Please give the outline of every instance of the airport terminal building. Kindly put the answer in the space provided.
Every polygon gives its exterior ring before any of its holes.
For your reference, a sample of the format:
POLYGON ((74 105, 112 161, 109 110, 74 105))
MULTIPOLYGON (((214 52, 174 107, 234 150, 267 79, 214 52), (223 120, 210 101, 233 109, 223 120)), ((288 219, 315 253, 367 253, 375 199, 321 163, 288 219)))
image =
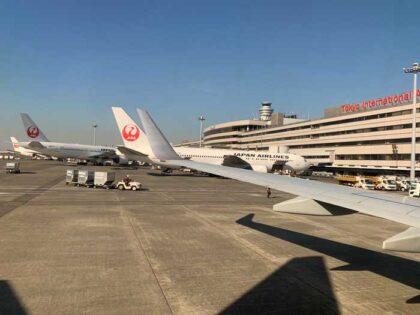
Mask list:
MULTIPOLYGON (((346 104, 325 109, 323 118, 312 120, 305 120, 299 119, 295 116, 286 116, 281 113, 274 113, 270 103, 266 102, 262 103, 259 120, 244 120, 227 122, 213 125, 205 129, 203 142, 205 146, 212 147, 257 150, 283 151, 288 150, 292 153, 302 155, 314 165, 323 165, 337 169, 365 169, 374 172, 389 171, 408 172, 410 165, 412 114, 412 91, 374 99, 352 104, 346 104)), ((417 103, 417 142, 420 137, 420 103, 417 103)), ((416 167, 420 172, 420 144, 416 148, 416 161, 416 167)), ((420 97, 420 90, 417 90, 417 97, 420 97)))

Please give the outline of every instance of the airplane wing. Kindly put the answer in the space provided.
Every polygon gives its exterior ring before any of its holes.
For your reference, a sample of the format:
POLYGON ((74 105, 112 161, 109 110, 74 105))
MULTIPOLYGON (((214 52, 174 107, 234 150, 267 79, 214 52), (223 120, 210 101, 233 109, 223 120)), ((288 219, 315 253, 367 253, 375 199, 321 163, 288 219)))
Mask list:
POLYGON ((244 160, 236 156, 232 155, 226 155, 224 157, 222 165, 225 166, 240 168, 245 169, 252 169, 251 165, 244 160))
POLYGON ((420 200, 414 198, 391 195, 386 195, 382 193, 367 191, 349 187, 297 178, 279 176, 272 174, 257 173, 253 171, 197 162, 181 159, 174 151, 166 139, 147 112, 139 109, 140 118, 148 136, 152 152, 160 162, 186 167, 221 176, 290 193, 299 197, 274 205, 274 210, 292 213, 320 215, 333 215, 336 209, 347 209, 401 223, 410 226, 407 230, 384 241, 383 248, 391 250, 414 252, 420 252, 420 200))
POLYGON ((117 146, 117 148, 122 154, 132 156, 147 157, 148 155, 136 150, 123 146, 117 146))

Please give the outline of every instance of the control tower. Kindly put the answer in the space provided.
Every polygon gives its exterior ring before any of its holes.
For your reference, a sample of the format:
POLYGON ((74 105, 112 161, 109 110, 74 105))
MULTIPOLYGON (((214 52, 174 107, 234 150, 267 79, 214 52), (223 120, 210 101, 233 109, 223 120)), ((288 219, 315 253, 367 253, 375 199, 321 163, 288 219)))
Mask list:
POLYGON ((273 110, 271 107, 272 103, 268 102, 262 102, 261 107, 259 110, 260 120, 263 121, 270 121, 272 116, 273 110))

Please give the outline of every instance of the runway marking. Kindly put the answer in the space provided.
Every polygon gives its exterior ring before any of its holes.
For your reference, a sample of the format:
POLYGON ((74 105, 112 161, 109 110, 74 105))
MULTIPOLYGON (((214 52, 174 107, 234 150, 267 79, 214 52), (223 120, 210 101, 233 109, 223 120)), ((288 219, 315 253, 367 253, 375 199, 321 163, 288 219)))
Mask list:
POLYGON ((39 194, 39 192, 24 192, 20 193, 10 192, 11 193, 7 192, 0 192, 0 195, 18 195, 33 194, 39 194))
POLYGON ((198 221, 204 224, 210 228, 216 231, 222 235, 229 235, 231 240, 232 239, 237 242, 242 246, 248 249, 253 253, 264 259, 274 265, 278 265, 280 263, 284 263, 288 261, 283 258, 278 257, 268 253, 254 244, 245 239, 233 232, 229 229, 224 228, 205 217, 198 212, 189 208, 189 206, 183 205, 182 206, 187 213, 188 213, 198 221))
POLYGON ((16 198, 3 204, 0 204, 0 218, 14 210, 24 205, 36 197, 48 191, 52 187, 56 185, 62 181, 64 177, 60 176, 43 185, 28 192, 23 193, 16 198))
MULTIPOLYGON (((121 218, 124 223, 130 231, 131 237, 133 237, 135 241, 135 246, 142 252, 147 263, 151 271, 159 289, 162 295, 171 314, 174 314, 174 311, 171 306, 163 288, 149 258, 142 241, 137 232, 135 228, 129 213, 120 203, 121 214, 121 218)), ((117 201, 120 201, 119 195, 115 193, 117 201)), ((142 230, 141 226, 138 224, 139 229, 142 230)))

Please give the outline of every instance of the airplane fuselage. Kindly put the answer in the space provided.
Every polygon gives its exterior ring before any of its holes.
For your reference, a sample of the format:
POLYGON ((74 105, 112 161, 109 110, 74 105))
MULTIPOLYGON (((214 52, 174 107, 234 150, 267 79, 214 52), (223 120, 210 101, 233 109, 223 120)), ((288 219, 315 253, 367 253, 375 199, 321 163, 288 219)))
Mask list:
POLYGON ((19 144, 25 148, 36 151, 36 152, 65 159, 66 158, 71 158, 84 160, 97 159, 103 157, 107 157, 107 158, 116 156, 116 149, 111 147, 91 145, 77 144, 62 143, 52 142, 39 142, 40 145, 35 144, 32 142, 23 142, 19 144))
POLYGON ((13 143, 13 150, 23 156, 25 156, 32 157, 38 154, 39 154, 39 152, 29 149, 27 149, 22 146, 18 143, 13 143))
POLYGON ((247 151, 223 149, 207 148, 178 147, 174 147, 175 152, 182 158, 204 163, 222 165, 224 164, 227 157, 236 157, 249 164, 252 169, 261 172, 267 172, 272 170, 273 166, 277 164, 282 165, 282 168, 297 172, 303 171, 309 168, 310 164, 302 157, 294 154, 284 153, 273 153, 265 151, 247 151))

